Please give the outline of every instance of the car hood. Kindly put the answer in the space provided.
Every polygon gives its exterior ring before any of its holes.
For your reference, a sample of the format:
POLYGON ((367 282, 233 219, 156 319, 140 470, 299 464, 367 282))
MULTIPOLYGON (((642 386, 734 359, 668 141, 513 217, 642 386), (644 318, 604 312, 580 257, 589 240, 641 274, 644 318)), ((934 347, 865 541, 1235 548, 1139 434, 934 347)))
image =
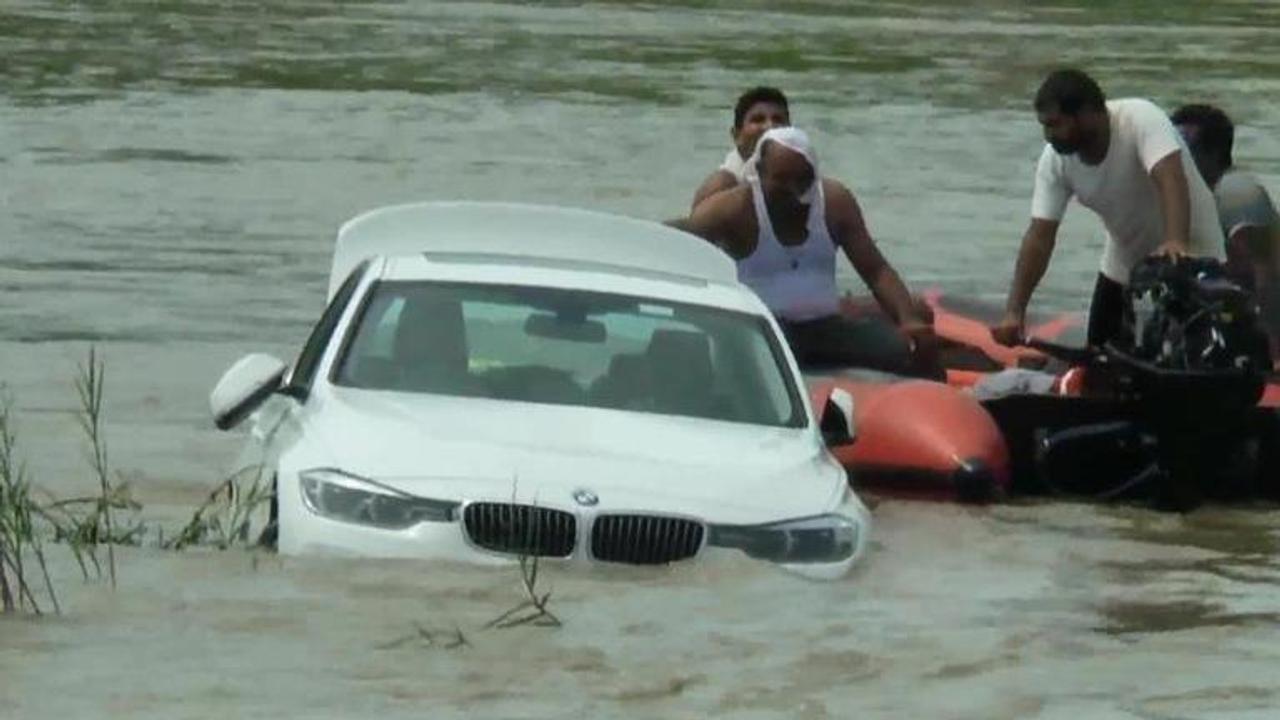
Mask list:
POLYGON ((334 388, 312 419, 308 432, 317 440, 315 452, 328 456, 314 465, 327 465, 373 479, 413 494, 444 499, 534 502, 549 506, 574 507, 573 493, 584 488, 599 498, 599 511, 652 511, 695 515, 719 522, 754 522, 813 514, 835 506, 844 492, 844 476, 810 428, 777 428, 617 410, 334 388))

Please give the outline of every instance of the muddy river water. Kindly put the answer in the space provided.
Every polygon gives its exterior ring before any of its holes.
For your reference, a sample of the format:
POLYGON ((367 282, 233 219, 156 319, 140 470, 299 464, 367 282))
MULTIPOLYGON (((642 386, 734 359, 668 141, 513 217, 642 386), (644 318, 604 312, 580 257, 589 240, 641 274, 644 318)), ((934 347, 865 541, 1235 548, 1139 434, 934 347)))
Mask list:
MULTIPOLYGON (((352 2, 2 1, 0 7, 0 363, 26 464, 38 485, 64 498, 92 491, 71 382, 91 343, 106 360, 106 431, 111 463, 142 503, 141 521, 176 529, 234 462, 240 438, 214 431, 206 395, 222 370, 243 353, 260 349, 291 358, 322 307, 333 233, 342 220, 372 206, 418 199, 498 199, 577 205, 660 219, 682 214, 697 183, 724 156, 734 97, 750 84, 777 84, 791 95, 793 119, 813 134, 826 173, 851 185, 883 250, 913 287, 937 286, 990 300, 1002 299, 1026 216, 1040 135, 1028 101, 1044 71, 1062 62, 1086 66, 1114 97, 1145 95, 1168 108, 1192 100, 1220 103, 1237 119, 1236 159, 1280 192, 1280 3, 1270 2, 900 2, 352 2)), ((0 717, 585 717, 1274 718, 1280 710, 1280 514, 1269 508, 1206 508, 1181 517, 1132 508, 1044 500, 977 508, 873 499, 875 544, 864 566, 841 583, 810 583, 743 559, 656 571, 548 569, 543 580, 563 627, 483 628, 522 597, 516 572, 441 564, 280 557, 241 550, 119 548, 119 588, 82 580, 69 554, 49 548, 63 616, 0 619, 0 717)), ((1071 209, 1037 307, 1081 310, 1097 266, 1102 228, 1084 210, 1071 209)))

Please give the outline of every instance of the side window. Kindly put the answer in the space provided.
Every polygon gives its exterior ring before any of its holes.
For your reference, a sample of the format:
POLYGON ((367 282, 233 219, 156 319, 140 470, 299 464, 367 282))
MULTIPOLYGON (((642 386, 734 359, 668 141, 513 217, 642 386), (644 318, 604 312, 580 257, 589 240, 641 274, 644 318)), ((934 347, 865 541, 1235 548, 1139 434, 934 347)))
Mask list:
POLYGON ((331 302, 322 315, 305 343, 292 372, 289 383, 292 387, 309 390, 329 339, 355 291, 368 265, 367 260, 354 269, 339 288, 331 302))

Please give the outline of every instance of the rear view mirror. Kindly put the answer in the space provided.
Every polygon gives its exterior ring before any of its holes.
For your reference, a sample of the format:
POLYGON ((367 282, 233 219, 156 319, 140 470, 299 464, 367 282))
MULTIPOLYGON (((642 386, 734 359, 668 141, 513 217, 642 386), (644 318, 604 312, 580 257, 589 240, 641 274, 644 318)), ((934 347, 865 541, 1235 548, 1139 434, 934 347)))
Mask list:
POLYGON ((602 322, 585 318, 578 318, 546 313, 536 313, 529 316, 524 325, 524 332, 529 336, 584 343, 603 343, 606 338, 606 328, 602 322))
POLYGON ((825 402, 819 426, 825 444, 832 448, 841 447, 853 444, 856 438, 856 431, 854 415, 854 399, 847 390, 838 387, 832 389, 825 402))
POLYGON ((210 395, 210 406, 215 424, 221 430, 231 429, 240 423, 280 387, 287 365, 271 355, 255 353, 243 357, 229 368, 218 382, 210 395))

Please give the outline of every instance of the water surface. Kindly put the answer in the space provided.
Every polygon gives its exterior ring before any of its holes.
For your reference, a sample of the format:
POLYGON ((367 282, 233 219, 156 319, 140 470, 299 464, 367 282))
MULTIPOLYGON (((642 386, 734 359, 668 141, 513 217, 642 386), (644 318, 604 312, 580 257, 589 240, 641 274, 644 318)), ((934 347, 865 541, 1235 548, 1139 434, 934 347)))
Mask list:
MULTIPOLYGON (((495 199, 577 205, 660 219, 682 214, 696 185, 727 151, 731 103, 745 86, 776 83, 792 96, 794 121, 813 132, 826 173, 851 185, 883 250, 909 282, 998 301, 1007 287, 1041 142, 1028 99, 1047 68, 1074 62, 1093 72, 1113 97, 1144 95, 1169 108, 1188 100, 1219 102, 1238 120, 1236 159, 1280 191, 1280 4, 1273 2, 799 2, 275 3, 7 0, 0 14, 0 368, 17 401, 22 446, 41 484, 64 496, 93 487, 80 455, 69 382, 89 340, 108 357, 108 433, 114 465, 133 483, 149 522, 179 524, 234 459, 238 439, 214 433, 204 397, 218 373, 241 353, 260 349, 290 357, 321 309, 334 231, 345 218, 376 205, 421 199, 495 199)), ((1278 519, 1269 509, 1205 509, 1185 517, 1051 501, 978 509, 886 501, 876 508, 876 546, 864 568, 841 584, 810 584, 743 560, 653 573, 550 571, 563 628, 479 629, 520 598, 514 573, 423 564, 259 558, 242 553, 123 551, 121 590, 81 584, 64 558, 55 567, 69 612, 61 620, 0 621, 0 715, 7 717, 256 715, 798 717, 1264 718, 1277 706, 1278 519), (419 625, 436 638, 461 629, 469 646, 400 642, 419 625)), ((1099 223, 1075 207, 1036 305, 1046 309, 1082 309, 1102 245, 1099 223)))

